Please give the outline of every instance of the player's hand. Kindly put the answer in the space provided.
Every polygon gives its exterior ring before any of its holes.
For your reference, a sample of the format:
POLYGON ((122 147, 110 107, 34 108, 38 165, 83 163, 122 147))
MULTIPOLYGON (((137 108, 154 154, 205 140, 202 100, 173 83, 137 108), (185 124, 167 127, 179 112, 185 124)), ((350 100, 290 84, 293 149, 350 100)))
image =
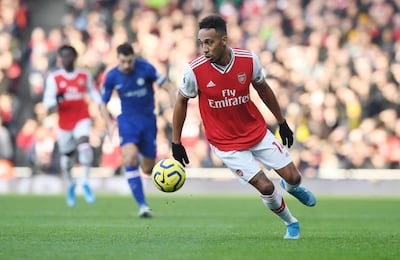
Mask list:
POLYGON ((64 93, 60 92, 62 93, 58 93, 56 96, 56 99, 57 103, 61 103, 64 99, 64 93))
POLYGON ((172 143, 172 147, 173 157, 178 161, 184 166, 185 166, 190 163, 185 149, 183 145, 180 143, 178 144, 172 143))
POLYGON ((285 120, 283 123, 279 124, 279 133, 281 137, 283 144, 284 145, 288 144, 286 145, 290 148, 292 145, 294 140, 293 137, 293 133, 292 131, 285 120))

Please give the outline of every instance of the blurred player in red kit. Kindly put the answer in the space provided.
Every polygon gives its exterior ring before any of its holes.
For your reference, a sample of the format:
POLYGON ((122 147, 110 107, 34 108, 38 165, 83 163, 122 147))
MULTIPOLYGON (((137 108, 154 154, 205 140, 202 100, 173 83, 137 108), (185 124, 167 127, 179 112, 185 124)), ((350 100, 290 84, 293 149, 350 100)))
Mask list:
POLYGON ((95 197, 89 185, 89 175, 93 160, 93 151, 89 141, 92 123, 89 113, 88 97, 95 103, 101 105, 101 98, 100 94, 93 86, 93 79, 91 74, 87 70, 80 68, 75 68, 75 64, 78 54, 75 48, 69 45, 63 45, 58 50, 58 55, 61 60, 62 68, 54 71, 47 76, 43 100, 44 106, 48 109, 57 108, 59 118, 57 142, 60 154, 60 166, 63 174, 68 182, 67 195, 67 205, 71 207, 75 206, 76 202, 76 197, 75 190, 77 183, 71 172, 74 162, 74 157, 76 151, 77 153, 77 158, 82 170, 82 186, 86 202, 91 203, 95 203, 95 197))

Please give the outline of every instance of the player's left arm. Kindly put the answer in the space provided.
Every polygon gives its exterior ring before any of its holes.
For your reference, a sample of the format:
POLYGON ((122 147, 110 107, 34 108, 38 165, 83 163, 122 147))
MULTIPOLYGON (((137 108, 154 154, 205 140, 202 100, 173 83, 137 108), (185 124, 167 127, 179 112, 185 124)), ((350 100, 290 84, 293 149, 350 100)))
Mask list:
POLYGON ((176 89, 168 78, 168 77, 158 73, 156 73, 156 84, 161 88, 165 89, 165 91, 167 91, 172 104, 174 104, 176 101, 177 92, 176 89))
POLYGON ((266 81, 264 81, 257 83, 253 83, 253 85, 257 92, 259 96, 262 100, 264 104, 265 104, 275 117, 280 125, 281 124, 285 121, 285 120, 275 95, 270 87, 266 81))
POLYGON ((158 86, 163 87, 167 87, 164 85, 168 84, 168 78, 164 75, 161 74, 157 72, 155 72, 155 82, 158 86))
POLYGON ((158 87, 164 89, 168 94, 172 105, 176 102, 176 98, 177 92, 174 86, 170 82, 168 77, 157 71, 157 70, 154 66, 149 63, 148 64, 148 69, 150 76, 152 80, 158 87))
POLYGON ((111 141, 113 134, 115 126, 116 127, 114 119, 109 111, 107 107, 107 105, 110 100, 112 93, 113 93, 115 84, 113 71, 109 71, 106 75, 106 76, 101 89, 101 96, 100 113, 106 123, 107 131, 108 135, 111 141))
POLYGON ((276 118, 279 124, 283 123, 285 119, 284 118, 282 113, 278 102, 276 97, 271 88, 265 79, 261 64, 257 56, 253 53, 253 67, 252 84, 256 91, 263 102, 268 108, 276 118))
POLYGON ((283 115, 279 104, 275 95, 273 91, 265 79, 262 71, 262 67, 257 56, 253 54, 253 70, 252 85, 256 90, 259 96, 263 102, 273 114, 277 120, 280 128, 279 132, 282 139, 283 144, 289 147, 293 144, 293 132, 289 127, 283 115))
POLYGON ((46 78, 44 91, 43 96, 43 104, 46 109, 49 113, 56 109, 58 103, 57 100, 57 87, 55 79, 53 74, 51 74, 46 78))

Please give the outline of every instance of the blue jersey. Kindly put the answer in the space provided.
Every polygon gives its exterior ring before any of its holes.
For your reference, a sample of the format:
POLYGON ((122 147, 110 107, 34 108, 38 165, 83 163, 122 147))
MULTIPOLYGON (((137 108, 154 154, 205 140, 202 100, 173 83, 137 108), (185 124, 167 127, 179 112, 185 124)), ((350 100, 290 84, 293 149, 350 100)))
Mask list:
POLYGON ((154 93, 153 84, 157 82, 158 86, 163 84, 166 78, 158 74, 155 68, 145 60, 138 58, 134 60, 134 69, 129 75, 122 72, 116 67, 110 70, 107 74, 102 91, 102 99, 104 103, 108 103, 114 89, 117 91, 121 102, 121 115, 138 116, 150 116, 154 114, 154 93))
POLYGON ((145 60, 136 58, 134 61, 134 70, 129 74, 125 74, 115 67, 108 72, 106 76, 102 91, 102 101, 107 104, 110 99, 114 88, 118 93, 121 104, 121 113, 118 117, 118 124, 120 140, 120 145, 131 143, 137 144, 141 153, 150 158, 155 158, 156 154, 156 137, 157 133, 154 99, 154 94, 153 83, 161 85, 165 82, 166 77, 160 75, 152 65, 145 60))

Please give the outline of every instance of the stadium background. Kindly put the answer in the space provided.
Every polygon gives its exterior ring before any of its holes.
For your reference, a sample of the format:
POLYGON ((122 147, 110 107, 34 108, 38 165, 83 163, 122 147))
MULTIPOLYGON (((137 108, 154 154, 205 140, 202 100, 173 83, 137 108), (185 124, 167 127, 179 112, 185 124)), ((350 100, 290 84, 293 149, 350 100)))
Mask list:
MULTIPOLYGON (((136 51, 155 65, 162 72, 168 75, 173 86, 179 84, 182 68, 196 53, 195 36, 197 18, 208 12, 218 12, 227 18, 232 46, 248 48, 258 53, 265 68, 268 81, 274 89, 290 124, 296 131, 296 143, 291 152, 311 187, 318 193, 337 193, 339 187, 351 194, 357 192, 364 194, 397 194, 399 185, 400 143, 400 63, 400 1, 368 0, 349 1, 344 0, 214 1, 188 1, 70 0, 66 1, 36 0, 26 1, 2 0, 0 8, 0 113, 1 117, 0 146, 0 192, 59 192, 62 185, 58 171, 57 150, 55 146, 55 131, 56 114, 46 114, 41 103, 44 80, 48 72, 56 67, 55 50, 66 40, 76 47, 80 54, 79 65, 89 68, 95 77, 98 89, 105 70, 115 64, 115 46, 125 39, 134 42, 136 51)), ((193 178, 182 191, 237 191, 249 192, 247 188, 238 185, 230 174, 208 150, 194 100, 190 107, 183 138, 191 160, 191 166, 188 170, 193 178), (211 179, 216 181, 204 184, 211 179)), ((91 136, 91 143, 97 159, 93 166, 95 189, 113 191, 124 186, 119 166, 117 137, 111 142, 105 138, 104 125, 94 106, 92 112, 95 127, 91 136)), ((157 94, 157 107, 159 130, 158 142, 159 158, 170 157, 171 105, 166 92, 159 90, 157 94)), ((276 130, 276 123, 269 112, 262 110, 271 129, 276 130)), ((110 107, 114 114, 119 112, 113 102, 110 107)), ((147 179, 146 186, 148 190, 153 190, 147 179)))

